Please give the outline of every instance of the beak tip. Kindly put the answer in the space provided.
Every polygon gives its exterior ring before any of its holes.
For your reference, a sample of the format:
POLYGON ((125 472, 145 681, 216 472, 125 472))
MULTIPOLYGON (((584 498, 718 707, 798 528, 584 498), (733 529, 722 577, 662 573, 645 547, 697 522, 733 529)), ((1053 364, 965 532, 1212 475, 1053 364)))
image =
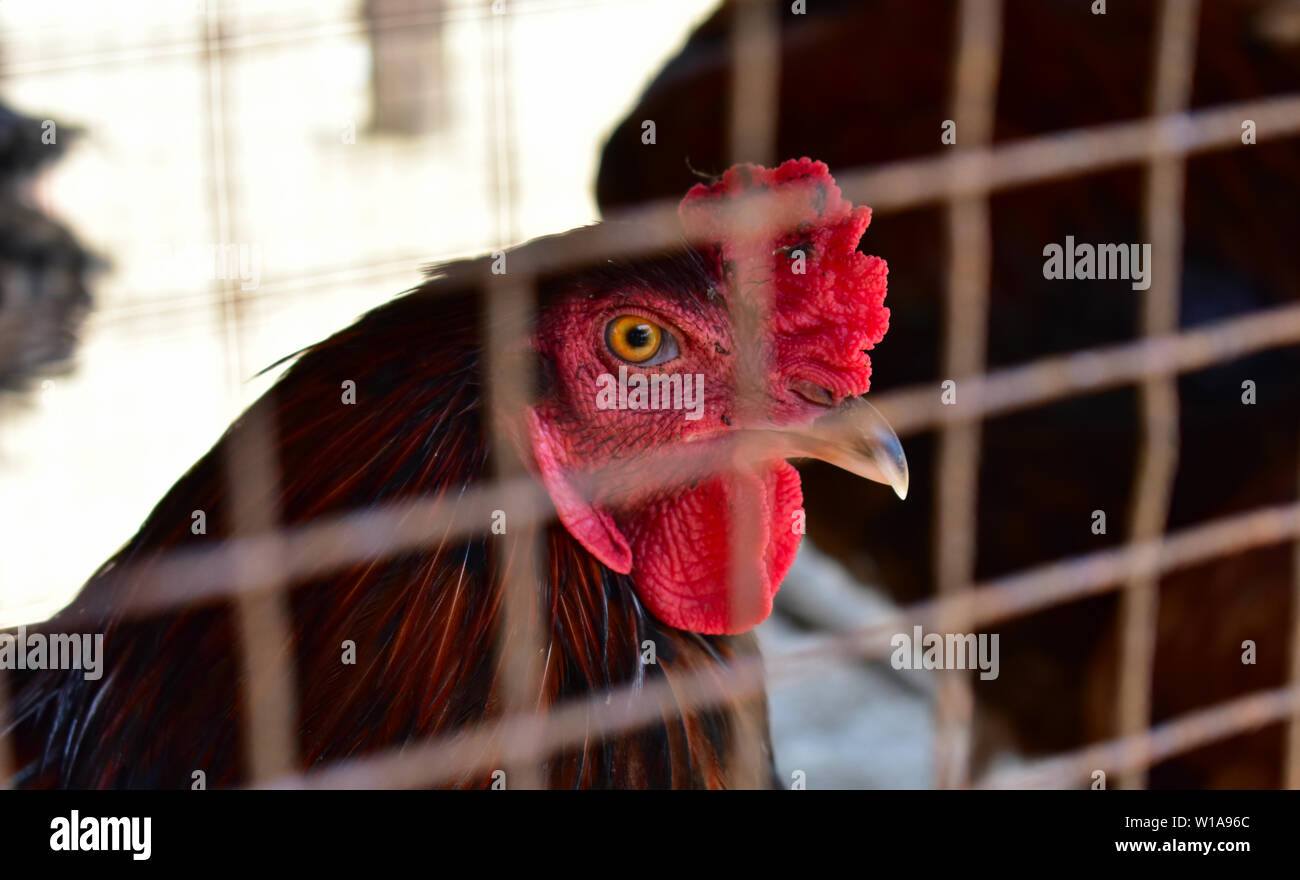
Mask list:
POLYGON ((908 494, 910 483, 910 476, 904 460, 901 467, 890 481, 891 487, 900 500, 905 500, 908 494))
POLYGON ((910 471, 907 459, 896 436, 892 436, 895 458, 886 472, 889 476, 889 484, 900 500, 905 500, 908 494, 910 483, 910 471))

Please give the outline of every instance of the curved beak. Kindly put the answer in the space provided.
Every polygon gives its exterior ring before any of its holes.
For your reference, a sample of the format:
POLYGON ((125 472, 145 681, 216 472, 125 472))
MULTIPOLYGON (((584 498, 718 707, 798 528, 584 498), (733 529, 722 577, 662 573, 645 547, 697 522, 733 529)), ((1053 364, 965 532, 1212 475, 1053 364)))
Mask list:
POLYGON ((879 411, 862 397, 848 399, 833 411, 802 427, 778 427, 748 429, 746 433, 761 441, 768 451, 780 450, 782 457, 819 459, 870 480, 891 486, 900 499, 905 499, 908 491, 909 477, 907 460, 898 437, 879 411))

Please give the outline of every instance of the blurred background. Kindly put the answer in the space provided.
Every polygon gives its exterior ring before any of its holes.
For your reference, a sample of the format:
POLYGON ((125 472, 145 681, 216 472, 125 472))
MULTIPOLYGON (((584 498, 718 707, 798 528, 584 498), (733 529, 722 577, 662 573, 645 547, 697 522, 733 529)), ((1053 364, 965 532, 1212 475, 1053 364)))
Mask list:
MULTIPOLYGON (((694 181, 742 159, 767 163, 804 155, 827 161, 852 198, 877 208, 862 248, 889 260, 891 331, 873 356, 873 392, 893 420, 945 380, 1262 315, 1274 328, 1299 327, 1296 242, 1300 227, 1300 1, 1176 0, 1098 5, 1092 0, 851 0, 609 0, 602 2, 135 0, 4 0, 0 19, 0 173, 6 176, 0 243, 0 627, 47 618, 125 540, 164 491, 279 374, 258 372, 419 281, 422 266, 565 230, 656 199, 677 199, 694 181), (940 166, 923 164, 946 150, 1004 146, 1088 129, 1102 139, 1039 143, 1041 156, 1076 161, 982 199, 964 244, 940 166), (1089 243, 1154 242, 1163 274, 1146 294, 1114 280, 1044 281, 1043 246, 1070 236, 1089 243), (1143 144, 1125 125, 1169 113, 1211 143, 1159 171, 1141 148, 1106 161, 1111 144, 1143 144), (643 120, 657 122, 657 144, 641 143, 643 120), (1259 142, 1239 137, 1249 112, 1259 142), (956 143, 940 140, 956 117, 956 143)), ((891 617, 911 605, 1133 541, 1297 501, 1300 425, 1300 332, 1293 338, 1214 359, 1170 381, 1176 404, 1163 434, 1137 385, 1076 392, 982 422, 967 471, 951 469, 952 437, 929 415, 900 422, 914 481, 906 504, 812 464, 804 472, 810 534, 761 635, 770 656, 891 617), (1245 380, 1258 386, 1258 402, 1242 405, 1245 380), (1110 517, 1104 534, 1091 529, 1098 508, 1110 517)), ((1055 755, 1116 743, 1116 737, 1256 694, 1271 695, 1268 711, 1186 741, 1154 763, 1149 784, 1173 787, 1273 787, 1300 778, 1300 719, 1283 725, 1279 690, 1300 674, 1297 554, 1278 537, 1227 551, 1146 585, 1129 580, 1032 609, 1001 624, 1002 676, 958 687, 878 661, 826 660, 815 677, 770 692, 778 769, 805 771, 810 788, 957 785, 1055 755), (1241 662, 1244 641, 1259 645, 1257 662, 1241 662), (965 732, 940 742, 942 726, 965 732)), ((1078 774, 1062 773, 1046 784, 1079 785, 1078 774)))

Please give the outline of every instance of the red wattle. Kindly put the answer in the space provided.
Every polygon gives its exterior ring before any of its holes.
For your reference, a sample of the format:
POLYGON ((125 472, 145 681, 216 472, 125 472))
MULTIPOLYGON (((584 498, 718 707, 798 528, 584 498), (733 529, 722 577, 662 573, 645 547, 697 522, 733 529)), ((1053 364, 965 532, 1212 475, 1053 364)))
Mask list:
POLYGON ((655 616, 673 627, 708 634, 735 634, 751 629, 771 613, 772 600, 795 557, 801 536, 795 514, 802 506, 802 494, 798 472, 786 462, 776 462, 761 471, 718 476, 638 511, 620 524, 632 547, 633 573, 641 599, 655 616), (734 506, 746 498, 758 500, 757 515, 761 545, 745 551, 761 561, 756 595, 733 595, 730 567, 730 539, 734 506), (739 489, 742 481, 755 491, 749 494, 739 489))

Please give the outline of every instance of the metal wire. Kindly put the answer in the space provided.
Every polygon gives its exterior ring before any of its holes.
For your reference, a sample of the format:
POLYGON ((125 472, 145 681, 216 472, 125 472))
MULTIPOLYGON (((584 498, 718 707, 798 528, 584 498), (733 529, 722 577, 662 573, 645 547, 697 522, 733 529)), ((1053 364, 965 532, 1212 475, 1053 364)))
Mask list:
MULTIPOLYGON (((269 553, 236 557, 235 575, 241 582, 262 584, 264 589, 242 593, 234 599, 243 675, 247 692, 246 733, 250 746, 250 770, 255 778, 268 778, 297 766, 298 726, 295 665, 295 641, 287 607, 289 582, 279 559, 279 542, 273 537, 268 544, 269 553)), ((232 493, 232 534, 273 534, 279 517, 278 490, 280 483, 273 417, 264 410, 254 408, 244 415, 246 430, 234 434, 225 464, 232 493)))
MULTIPOLYGON (((769 3, 743 3, 734 8, 728 48, 730 67, 729 146, 732 164, 751 163, 773 165, 776 149, 776 121, 769 109, 779 104, 780 60, 779 8, 769 3)), ((729 615, 734 619, 753 619, 761 592, 761 562, 749 549, 762 543, 759 490, 747 481, 736 486, 728 537, 729 615)), ((766 365, 761 337, 771 304, 758 295, 733 302, 733 349, 738 367, 732 393, 742 408, 745 401, 762 400, 766 365)), ((740 266, 761 265, 766 252, 760 229, 770 228, 782 208, 771 200, 758 199, 749 210, 730 212, 729 258, 740 266)), ((725 778, 752 786, 765 778, 762 731, 755 726, 751 712, 737 713, 733 752, 726 756, 725 778)), ((752 415, 740 408, 735 415, 742 420, 752 415)))
POLYGON ((1096 771, 1122 772, 1126 777, 1141 778, 1151 764, 1220 740, 1279 721, 1300 710, 1300 686, 1293 685, 1238 698, 1164 722, 1140 734, 1114 740, 1054 758, 1034 763, 1028 767, 997 774, 983 783, 982 788, 1027 788, 1056 787, 1081 780, 1092 780, 1096 771))
POLYGON ((954 406, 943 406, 929 383, 874 395, 874 402, 901 436, 954 421, 995 416, 1070 397, 1096 393, 1155 376, 1190 372, 1237 359, 1262 350, 1293 344, 1300 340, 1300 304, 1272 308, 1163 336, 1139 338, 1133 342, 1081 350, 1065 355, 1045 357, 1020 366, 999 369, 968 380, 954 406))
MULTIPOLYGON (((1146 238, 1152 249, 1152 282, 1142 299, 1142 333, 1148 337, 1174 332, 1178 326, 1181 275, 1184 162, 1179 156, 1160 155, 1152 157, 1147 172, 1145 211, 1146 238)), ((1148 376, 1141 386, 1142 438, 1138 476, 1133 489, 1130 541, 1136 545, 1162 534, 1167 520, 1178 460, 1179 420, 1177 385, 1172 375, 1148 376)), ((1117 715, 1120 734, 1136 743, 1145 742, 1135 737, 1149 722, 1157 634, 1158 581, 1140 573, 1126 584, 1120 608, 1121 634, 1117 715)), ((1158 29, 1153 114, 1182 113, 1190 99, 1198 7, 1196 0, 1162 0, 1158 29)), ((1125 764, 1134 768, 1121 777, 1125 788, 1145 787, 1147 762, 1135 754, 1125 764)))
MULTIPOLYGON (((250 744, 249 767, 254 777, 265 778, 298 766, 295 642, 289 622, 287 575, 275 556, 280 544, 274 537, 269 543, 271 556, 235 557, 236 575, 241 581, 262 582, 267 589, 236 596, 235 609, 241 664, 246 694, 245 733, 250 744)), ((231 444, 225 464, 230 487, 232 535, 274 535, 280 519, 278 488, 280 484, 276 424, 264 410, 251 410, 244 415, 249 427, 231 444)), ((225 87, 225 64, 221 45, 222 13, 220 0, 210 0, 200 25, 203 42, 201 58, 205 82, 203 115, 209 147, 205 154, 208 175, 213 229, 218 241, 241 241, 234 233, 235 191, 230 164, 227 125, 230 115, 225 87)), ((220 301, 229 389, 236 389, 243 371, 241 351, 244 308, 238 287, 231 279, 214 278, 214 290, 220 301)))
MULTIPOLYGON (((736 660, 724 673, 615 689, 561 704, 542 716, 528 705, 537 683, 536 543, 506 567, 506 631, 524 627, 517 652, 507 644, 507 715, 473 730, 297 773, 292 636, 283 602, 289 585, 340 567, 485 531, 493 509, 509 510, 511 529, 532 527, 553 516, 548 499, 517 461, 506 466, 495 484, 455 498, 431 498, 361 510, 287 529, 251 490, 236 508, 236 536, 215 549, 174 551, 114 573, 138 585, 131 605, 111 610, 137 616, 207 601, 235 600, 240 612, 245 671, 252 683, 249 710, 254 784, 278 787, 412 787, 443 782, 510 764, 513 787, 540 785, 539 765, 559 748, 643 725, 664 712, 701 710, 756 693, 765 684, 814 675, 834 658, 884 656, 892 634, 924 622, 946 630, 973 629, 1111 590, 1123 590, 1123 648, 1119 736, 1111 741, 988 778, 983 784, 1002 787, 1069 784, 1101 767, 1121 774, 1124 785, 1141 785, 1152 763, 1264 724, 1290 718, 1287 784, 1300 788, 1300 503, 1262 509, 1163 534, 1177 457, 1176 375, 1272 347, 1300 343, 1300 304, 1177 332, 1184 157, 1239 143, 1241 118, 1256 119, 1259 140, 1300 134, 1300 94, 1185 113, 1195 48, 1196 3, 1166 0, 1161 8, 1152 117, 990 146, 999 51, 1000 3, 963 0, 952 102, 962 148, 929 157, 837 174, 846 195, 880 213, 947 201, 951 243, 944 371, 959 382, 959 406, 942 406, 930 384, 873 397, 901 434, 939 426, 938 596, 850 632, 820 636, 807 648, 767 658, 736 660), (1143 311, 1143 338, 985 373, 989 265, 988 193, 1136 163, 1147 163, 1146 227, 1157 263, 1143 311), (1134 527, 1126 545, 974 584, 974 536, 980 420, 991 415, 1140 381, 1143 403, 1143 456, 1133 500, 1134 527), (1243 697, 1148 728, 1158 578, 1172 570, 1283 541, 1296 541, 1290 686, 1243 697)), ((492 408, 515 411, 528 384, 505 372, 504 349, 530 322, 533 277, 542 272, 605 257, 651 252, 680 240, 675 203, 659 201, 620 214, 642 232, 632 241, 611 225, 577 245, 560 240, 512 266, 510 281, 484 285, 492 316, 516 315, 487 335, 492 408)), ((748 3, 737 18, 732 145, 745 159, 774 158, 777 38, 766 4, 748 3)), ((938 785, 969 786, 970 680, 951 674, 942 678, 938 698, 938 785)), ((225 118, 219 87, 221 53, 285 38, 283 34, 223 36, 215 1, 200 43, 161 47, 161 54, 204 52, 216 86, 205 93, 209 119, 225 118)), ((272 491, 276 484, 273 426, 265 426, 231 481, 272 491)), ((35 69, 141 60, 131 55, 53 59, 35 69)), ((498 206, 508 211, 513 158, 499 153, 498 206)), ((229 289, 216 289, 228 306, 226 328, 238 338, 241 312, 229 289)), ((209 159, 214 180, 228 180, 218 132, 209 159)), ((502 30, 489 69, 499 78, 508 54, 502 30)), ((218 218, 230 209, 225 182, 212 194, 218 218)), ((0 742, 0 779, 13 767, 8 740, 0 742)), ((93 620, 105 610, 81 603, 71 613, 93 620)), ((492 424, 492 449, 502 454, 510 444, 492 424)), ((656 458, 641 468, 641 480, 652 480, 656 458)), ((292 284, 329 283, 329 273, 292 284)), ((2 73, 31 72, 20 63, 2 73)), ((0 688, 0 729, 6 703, 0 688)))
MULTIPOLYGON (((537 593, 541 549, 536 523, 505 521, 505 532, 492 548, 502 590, 501 623, 497 644, 503 683, 502 704, 505 712, 515 714, 535 713, 542 680, 541 654, 544 644, 537 593)), ((516 272, 496 277, 487 287, 483 307, 488 412, 521 413, 526 407, 525 389, 533 387, 532 360, 517 361, 509 354, 518 348, 533 323, 534 279, 516 272)), ((492 152, 491 190, 499 245, 506 245, 517 238, 517 219, 513 210, 518 201, 509 81, 508 23, 504 15, 491 16, 491 2, 482 4, 489 15, 483 20, 489 52, 485 53, 488 103, 492 109, 488 137, 492 152)), ((527 471, 518 454, 511 435, 522 436, 518 429, 489 417, 485 424, 497 479, 519 485, 527 471)), ((498 768, 505 773, 505 785, 519 789, 543 788, 540 762, 515 757, 521 744, 507 739, 503 748, 512 759, 498 768)), ((498 511, 505 515, 523 506, 521 498, 506 497, 498 511)))
MULTIPOLYGON (((1290 678, 1293 687, 1300 688, 1300 539, 1294 546, 1292 566, 1293 589, 1291 599, 1290 678)), ((1284 786, 1293 790, 1300 789, 1300 705, 1296 705, 1293 710, 1288 726, 1287 749, 1284 786)), ((1300 497, 1300 480, 1297 480, 1297 497, 1300 497)))
MULTIPOLYGON (((945 323, 944 377, 955 381, 958 396, 967 379, 984 372, 992 246, 991 220, 986 195, 978 193, 954 197, 947 208, 950 255, 948 268, 945 323)), ((980 455, 980 423, 966 420, 946 424, 939 435, 936 473, 935 536, 938 595, 953 598, 972 588, 976 561, 974 526, 978 504, 978 463, 980 455)), ((1001 33, 1001 3, 996 0, 962 0, 958 18, 957 57, 953 70, 952 109, 959 145, 983 148, 991 139, 995 119, 1001 33)), ((935 707, 936 783, 940 788, 963 787, 968 780, 974 695, 968 672, 949 669, 939 674, 935 707)), ((957 165, 964 174, 980 175, 984 170, 976 163, 957 165)), ((948 621, 939 622, 940 632, 951 632, 955 629, 948 621)))

